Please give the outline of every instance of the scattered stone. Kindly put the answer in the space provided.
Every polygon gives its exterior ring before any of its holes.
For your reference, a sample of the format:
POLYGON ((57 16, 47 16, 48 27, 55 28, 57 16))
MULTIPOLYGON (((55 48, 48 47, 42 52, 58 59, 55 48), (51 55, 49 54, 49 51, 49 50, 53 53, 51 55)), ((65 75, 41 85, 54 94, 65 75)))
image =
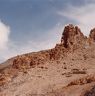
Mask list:
POLYGON ((85 70, 73 69, 71 70, 72 74, 86 74, 86 71, 85 70))

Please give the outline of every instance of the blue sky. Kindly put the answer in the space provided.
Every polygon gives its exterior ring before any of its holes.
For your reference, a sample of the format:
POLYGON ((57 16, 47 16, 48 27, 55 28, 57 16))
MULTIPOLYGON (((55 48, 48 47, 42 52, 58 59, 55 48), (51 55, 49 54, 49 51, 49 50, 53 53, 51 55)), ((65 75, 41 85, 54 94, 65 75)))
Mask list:
POLYGON ((2 47, 0 49, 0 62, 1 62, 11 57, 15 56, 19 54, 27 53, 28 52, 41 50, 50 48, 54 47, 56 43, 60 42, 61 35, 65 25, 69 23, 72 23, 81 27, 85 35, 88 35, 90 29, 94 27, 95 25, 94 21, 95 13, 94 8, 95 10, 95 1, 93 0, 0 0, 0 17, 1 29, 0 34, 4 34, 0 37, 1 38, 0 43, 2 47))

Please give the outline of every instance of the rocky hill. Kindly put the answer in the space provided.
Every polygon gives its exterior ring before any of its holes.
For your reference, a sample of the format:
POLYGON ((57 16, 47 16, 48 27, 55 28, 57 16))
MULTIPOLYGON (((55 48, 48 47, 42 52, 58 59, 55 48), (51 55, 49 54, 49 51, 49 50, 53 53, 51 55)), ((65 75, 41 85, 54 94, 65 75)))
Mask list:
POLYGON ((0 96, 95 96, 95 28, 90 31, 89 37, 84 36, 79 27, 71 24, 70 24, 66 26, 65 27, 62 34, 61 41, 59 44, 56 44, 55 48, 50 49, 48 50, 44 50, 42 51, 29 53, 17 56, 8 60, 2 64, 0 66, 0 96))

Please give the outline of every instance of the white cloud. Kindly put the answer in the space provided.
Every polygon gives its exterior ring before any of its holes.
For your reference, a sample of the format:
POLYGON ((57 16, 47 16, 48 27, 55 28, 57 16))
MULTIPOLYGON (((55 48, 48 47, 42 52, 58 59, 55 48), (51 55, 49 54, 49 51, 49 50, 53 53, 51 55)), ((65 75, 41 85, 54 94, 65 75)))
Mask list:
POLYGON ((68 18, 78 23, 76 24, 79 25, 85 35, 88 35, 90 30, 92 30, 90 29, 95 27, 95 19, 94 21, 95 15, 95 3, 91 3, 93 2, 88 3, 89 0, 87 0, 86 3, 87 4, 83 4, 85 5, 78 7, 80 6, 76 7, 69 5, 67 6, 67 10, 63 11, 61 11, 57 12, 58 15, 67 17, 68 18))
POLYGON ((8 50, 9 37, 10 31, 10 27, 5 24, 0 20, 0 63, 3 59, 4 60, 5 57, 4 58, 3 56, 5 52, 6 54, 5 56, 8 54, 6 52, 6 50, 8 50))
POLYGON ((1 51, 7 48, 7 46, 9 38, 10 29, 9 26, 8 26, 1 21, 0 22, 0 51, 1 51))

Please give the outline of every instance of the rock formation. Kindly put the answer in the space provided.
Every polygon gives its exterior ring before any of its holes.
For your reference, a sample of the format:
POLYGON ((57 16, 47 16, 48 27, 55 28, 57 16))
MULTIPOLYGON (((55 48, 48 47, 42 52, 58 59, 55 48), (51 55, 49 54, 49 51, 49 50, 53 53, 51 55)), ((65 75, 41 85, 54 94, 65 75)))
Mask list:
POLYGON ((81 31, 79 27, 78 29, 78 26, 73 26, 72 24, 68 24, 70 25, 67 25, 64 29, 61 40, 61 42, 64 46, 65 48, 69 48, 75 45, 78 46, 83 44, 84 42, 85 44, 84 40, 85 42, 85 37, 81 31))
POLYGON ((29 53, 21 55, 15 57, 10 59, 3 64, 2 67, 0 65, 0 96, 95 96, 95 91, 94 93, 95 85, 95 37, 95 28, 91 30, 89 37, 84 36, 79 27, 71 24, 70 24, 66 26, 65 27, 62 34, 61 41, 61 42, 51 49, 42 51, 29 53))
POLYGON ((93 88, 84 94, 84 96, 95 96, 95 85, 93 88))
POLYGON ((92 39, 95 43, 95 28, 90 31, 90 36, 89 34, 90 39, 92 39))

